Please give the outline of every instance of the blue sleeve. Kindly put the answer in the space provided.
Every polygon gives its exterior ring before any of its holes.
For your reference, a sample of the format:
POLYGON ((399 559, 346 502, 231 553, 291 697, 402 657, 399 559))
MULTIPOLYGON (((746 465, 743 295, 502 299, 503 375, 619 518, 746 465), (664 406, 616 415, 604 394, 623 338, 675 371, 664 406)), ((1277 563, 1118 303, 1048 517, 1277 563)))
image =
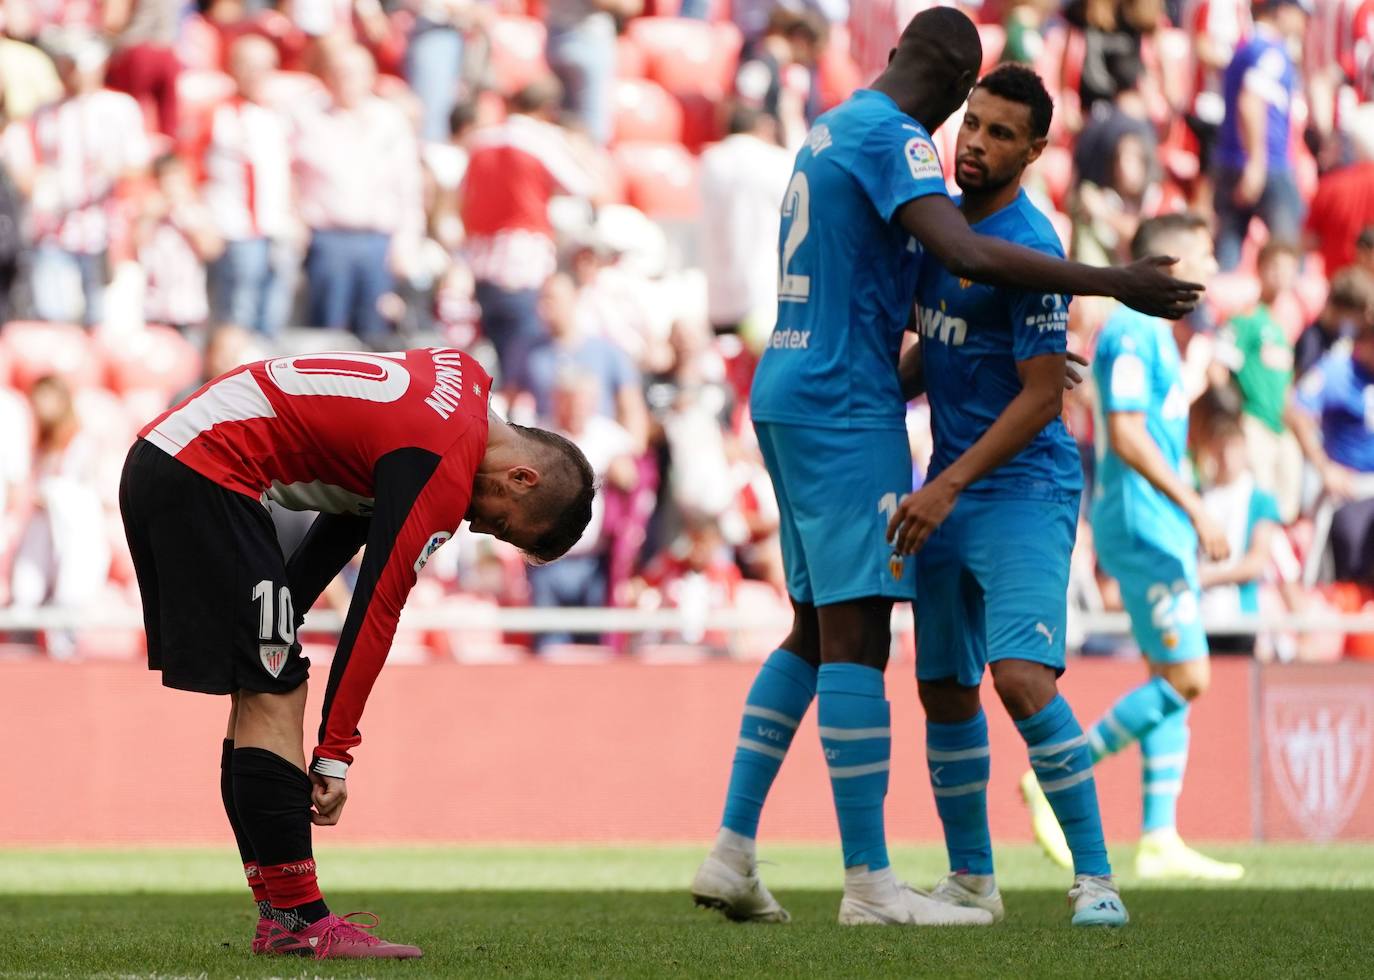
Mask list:
POLYGON ((1248 533, 1253 531, 1254 527, 1262 521, 1267 521, 1276 524, 1281 524, 1277 501, 1272 495, 1256 488, 1251 495, 1248 519, 1248 533))
MULTIPOLYGON (((1017 362, 1047 354, 1064 354, 1067 349, 1067 333, 1071 296, 1034 290, 1009 290, 1009 313, 1013 342, 1013 357, 1017 362)), ((1057 239, 1050 241, 1030 231, 1011 240, 1055 258, 1063 258, 1063 251, 1057 239)))
POLYGON ((920 197, 936 194, 948 196, 941 164, 935 146, 924 130, 898 114, 883 119, 869 132, 858 152, 847 162, 846 167, 862 188, 884 221, 890 221, 895 213, 903 204, 920 197))
POLYGON ((1328 375, 1329 359, 1325 357, 1306 372, 1301 378, 1295 388, 1295 403, 1310 415, 1320 416, 1325 406, 1326 398, 1330 385, 1328 375))
POLYGON ((1149 380, 1153 364, 1153 350, 1128 328, 1105 333, 1095 355, 1097 373, 1100 383, 1098 392, 1103 414, 1118 412, 1145 412, 1149 410, 1150 396, 1149 380))
POLYGON ((611 378, 614 390, 618 392, 627 387, 639 387, 641 381, 639 372, 628 354, 617 345, 607 342, 611 352, 611 378))

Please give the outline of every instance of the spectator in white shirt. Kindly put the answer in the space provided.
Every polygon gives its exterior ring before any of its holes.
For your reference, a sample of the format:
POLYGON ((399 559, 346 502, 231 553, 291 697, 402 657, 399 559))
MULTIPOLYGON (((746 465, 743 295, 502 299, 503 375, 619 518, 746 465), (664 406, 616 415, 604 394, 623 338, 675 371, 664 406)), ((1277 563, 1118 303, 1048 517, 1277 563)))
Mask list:
POLYGON ((209 212, 200 199, 183 160, 169 153, 153 163, 158 191, 147 196, 138 236, 138 257, 146 275, 144 309, 146 320, 172 325, 181 329, 203 323, 208 315, 205 263, 218 257, 224 245, 215 229, 209 212))
POLYGON ((111 244, 115 219, 114 192, 121 179, 137 174, 148 165, 149 149, 139 105, 129 96, 103 87, 107 49, 91 38, 68 36, 53 42, 51 48, 66 96, 40 109, 26 123, 9 126, 4 135, 4 151, 14 182, 29 201, 35 249, 31 266, 34 310, 39 319, 95 324, 101 320, 106 274, 106 254, 111 244))
POLYGON ((248 34, 235 41, 229 51, 229 70, 237 85, 235 97, 214 110, 204 162, 204 196, 225 247, 222 255, 210 268, 210 301, 215 321, 237 323, 266 336, 275 336, 290 314, 292 279, 290 258, 299 258, 298 248, 292 248, 291 165, 288 122, 282 114, 262 103, 263 82, 278 65, 277 46, 260 35, 248 34))
POLYGON ((771 332, 776 315, 777 291, 777 248, 781 202, 791 174, 791 155, 775 143, 776 122, 757 107, 739 105, 731 112, 729 137, 702 153, 702 247, 708 290, 708 315, 717 332, 741 332, 762 338, 771 332))
POLYGON ((393 287, 395 273, 414 258, 423 232, 424 219, 417 140, 402 110, 372 94, 376 71, 371 54, 355 44, 331 49, 324 76, 332 101, 324 111, 305 111, 298 120, 295 151, 299 211, 312 233, 306 260, 308 326, 348 328, 369 342, 383 340, 389 327, 377 304, 393 287))

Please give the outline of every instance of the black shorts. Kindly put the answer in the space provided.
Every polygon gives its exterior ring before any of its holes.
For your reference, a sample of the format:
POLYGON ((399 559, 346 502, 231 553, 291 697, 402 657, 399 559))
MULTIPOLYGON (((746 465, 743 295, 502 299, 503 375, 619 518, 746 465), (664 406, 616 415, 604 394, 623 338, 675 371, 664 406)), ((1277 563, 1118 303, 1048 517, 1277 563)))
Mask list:
POLYGON ((292 691, 307 679, 308 666, 295 639, 301 618, 293 608, 283 556, 267 508, 247 496, 222 487, 141 438, 130 451, 123 470, 118 500, 141 594, 150 669, 161 671, 164 686, 209 694, 228 694, 242 690, 277 693, 292 691))

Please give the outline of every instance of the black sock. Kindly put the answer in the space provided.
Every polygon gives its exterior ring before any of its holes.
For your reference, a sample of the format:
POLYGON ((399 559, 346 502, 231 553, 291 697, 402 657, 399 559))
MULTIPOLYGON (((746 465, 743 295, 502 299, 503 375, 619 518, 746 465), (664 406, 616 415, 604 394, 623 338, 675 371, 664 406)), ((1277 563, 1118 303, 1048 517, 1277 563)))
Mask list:
POLYGON ((232 739, 224 739, 222 747, 222 753, 220 787, 222 802, 238 847, 242 863, 246 865, 257 861, 252 844, 245 832, 239 817, 235 803, 233 783, 232 762, 234 751, 234 743, 232 739))
POLYGON ((280 756, 260 748, 236 748, 232 754, 233 796, 238 818, 251 844, 272 902, 272 917, 294 932, 330 914, 317 888, 311 840, 310 799, 312 785, 305 773, 280 756))

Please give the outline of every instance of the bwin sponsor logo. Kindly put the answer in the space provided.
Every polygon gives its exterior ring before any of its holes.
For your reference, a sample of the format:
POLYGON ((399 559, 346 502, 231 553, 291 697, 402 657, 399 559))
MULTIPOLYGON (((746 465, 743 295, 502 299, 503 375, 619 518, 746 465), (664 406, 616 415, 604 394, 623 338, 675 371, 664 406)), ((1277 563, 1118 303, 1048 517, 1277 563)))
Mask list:
POLYGON ((967 322, 961 318, 949 316, 946 311, 946 304, 942 301, 938 310, 931 310, 916 304, 915 311, 916 324, 922 336, 953 346, 960 346, 964 343, 967 331, 967 322))

